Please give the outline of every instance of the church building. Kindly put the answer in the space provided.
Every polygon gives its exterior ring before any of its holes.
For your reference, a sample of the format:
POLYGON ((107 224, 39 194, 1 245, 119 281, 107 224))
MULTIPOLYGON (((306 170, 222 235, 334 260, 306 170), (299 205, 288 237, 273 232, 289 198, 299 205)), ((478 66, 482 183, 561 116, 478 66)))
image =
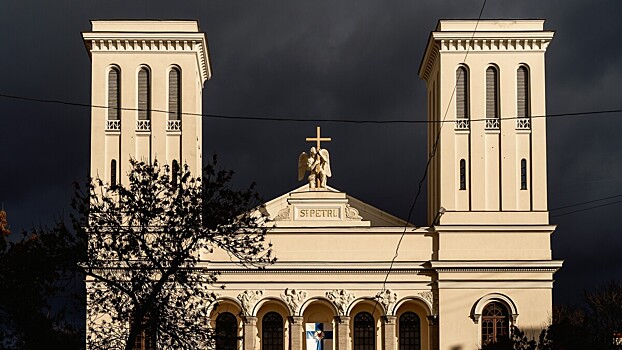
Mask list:
MULTIPOLYGON (((296 189, 283 188, 283 195, 264 204, 270 219, 268 237, 278 261, 262 270, 248 269, 232 262, 226 253, 215 250, 203 267, 220 272, 219 282, 225 284, 208 322, 230 340, 217 342, 217 350, 462 350, 475 349, 506 336, 512 324, 535 336, 551 321, 553 276, 563 263, 552 259, 551 236, 556 226, 549 224, 547 202, 545 71, 545 53, 554 33, 544 29, 544 20, 440 20, 430 35, 419 69, 419 77, 426 83, 428 111, 428 154, 434 154, 429 169, 427 227, 417 227, 330 186, 330 144, 320 128, 309 130, 311 151, 300 158, 300 173, 309 182, 296 189), (399 256, 391 262, 401 239, 399 256)), ((92 62, 92 105, 109 107, 91 109, 91 174, 113 183, 124 182, 131 157, 177 166, 187 164, 194 175, 202 169, 202 87, 212 74, 207 39, 196 21, 147 21, 105 20, 92 22, 92 30, 82 34, 92 62)))

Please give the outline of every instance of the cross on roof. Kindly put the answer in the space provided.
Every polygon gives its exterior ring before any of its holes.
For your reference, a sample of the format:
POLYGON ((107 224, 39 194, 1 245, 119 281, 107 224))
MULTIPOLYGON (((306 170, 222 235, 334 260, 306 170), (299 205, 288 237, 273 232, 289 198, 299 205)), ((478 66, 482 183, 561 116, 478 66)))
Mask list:
POLYGON ((321 135, 320 126, 317 126, 316 129, 316 137, 314 138, 312 137, 308 137, 307 136, 306 141, 311 142, 315 141, 317 150, 319 150, 321 145, 321 141, 327 141, 325 142, 331 141, 331 138, 323 138, 319 135, 321 135))

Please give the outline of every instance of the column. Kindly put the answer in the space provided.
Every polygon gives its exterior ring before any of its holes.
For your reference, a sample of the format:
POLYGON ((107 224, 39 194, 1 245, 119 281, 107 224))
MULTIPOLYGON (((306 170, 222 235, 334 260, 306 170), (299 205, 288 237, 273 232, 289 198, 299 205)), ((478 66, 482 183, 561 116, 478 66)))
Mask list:
POLYGON ((335 350, 349 350, 350 348, 349 328, 350 328, 350 316, 337 316, 334 318, 335 322, 335 339, 333 342, 335 350))
POLYGON ((244 322, 243 326, 244 330, 243 349, 246 350, 254 350, 256 342, 257 334, 257 317, 245 316, 244 318, 244 322))
POLYGON ((383 322, 382 328, 383 350, 396 350, 396 316, 390 315, 386 315, 382 317, 382 324, 383 322))
POLYGON ((302 337, 304 330, 304 324, 303 317, 299 316, 292 316, 288 317, 290 325, 290 335, 289 339, 290 343, 290 347, 289 350, 303 350, 303 337, 302 337))

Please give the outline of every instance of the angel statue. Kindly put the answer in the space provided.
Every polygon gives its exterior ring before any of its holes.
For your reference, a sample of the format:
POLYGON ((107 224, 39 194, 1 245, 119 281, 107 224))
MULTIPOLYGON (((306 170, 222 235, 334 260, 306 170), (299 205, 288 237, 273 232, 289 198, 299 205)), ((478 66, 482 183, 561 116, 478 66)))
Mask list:
POLYGON ((306 152, 302 152, 299 157, 298 164, 298 181, 302 181, 307 170, 311 173, 308 177, 310 189, 315 189, 326 188, 327 178, 332 176, 330 165, 329 151, 325 149, 316 149, 316 147, 311 147, 309 156, 306 152))

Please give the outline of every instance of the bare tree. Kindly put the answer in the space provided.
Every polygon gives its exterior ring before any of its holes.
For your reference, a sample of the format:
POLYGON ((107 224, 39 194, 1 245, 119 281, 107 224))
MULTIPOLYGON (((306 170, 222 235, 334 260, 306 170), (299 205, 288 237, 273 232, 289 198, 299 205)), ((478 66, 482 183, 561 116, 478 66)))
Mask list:
POLYGON ((88 259, 83 265, 87 280, 87 348, 92 349, 114 349, 153 348, 156 341, 159 349, 189 349, 206 348, 213 343, 213 334, 206 321, 210 306, 216 299, 215 290, 216 274, 206 269, 208 255, 216 249, 222 249, 241 264, 260 268, 273 262, 271 246, 265 242, 266 227, 262 224, 266 217, 257 210, 251 210, 258 204, 258 197, 252 186, 247 191, 238 191, 228 188, 233 172, 224 170, 216 171, 213 162, 204 169, 203 177, 193 177, 185 166, 181 170, 132 160, 127 184, 109 185, 96 178, 85 191, 80 191, 73 206, 80 215, 80 225, 86 232, 88 239, 88 259))

